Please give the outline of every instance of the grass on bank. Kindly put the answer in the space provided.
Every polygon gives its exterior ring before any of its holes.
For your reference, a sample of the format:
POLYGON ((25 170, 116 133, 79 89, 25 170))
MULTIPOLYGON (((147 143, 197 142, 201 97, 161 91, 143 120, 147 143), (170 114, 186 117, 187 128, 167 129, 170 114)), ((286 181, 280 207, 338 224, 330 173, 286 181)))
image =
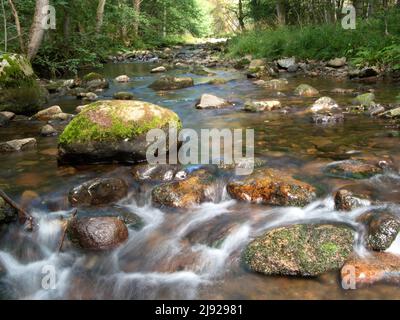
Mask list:
POLYGON ((383 19, 371 19, 358 22, 355 30, 344 30, 340 23, 301 27, 297 26, 286 26, 275 29, 257 30, 247 32, 232 39, 229 44, 229 52, 231 56, 241 57, 247 54, 251 54, 255 57, 271 59, 294 56, 301 59, 308 59, 327 60, 332 58, 345 56, 355 65, 361 66, 370 65, 378 65, 400 70, 400 12, 391 12, 387 19, 387 23, 389 34, 385 32, 386 27, 383 19))

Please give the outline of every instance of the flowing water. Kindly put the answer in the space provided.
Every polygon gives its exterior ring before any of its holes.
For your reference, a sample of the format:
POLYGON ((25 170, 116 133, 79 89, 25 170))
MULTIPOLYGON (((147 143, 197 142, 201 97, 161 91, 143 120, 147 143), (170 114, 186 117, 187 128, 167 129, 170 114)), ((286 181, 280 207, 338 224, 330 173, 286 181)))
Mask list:
MULTIPOLYGON (((29 204, 29 208, 41 226, 36 233, 25 233, 16 225, 10 225, 0 235, 0 298, 37 299, 298 299, 400 299, 400 290, 395 286, 383 284, 354 291, 341 289, 338 271, 315 278, 268 277, 248 272, 241 262, 241 251, 250 240, 270 228, 297 222, 344 222, 358 229, 360 240, 363 230, 355 221, 358 216, 372 207, 366 207, 349 213, 335 212, 331 193, 345 185, 368 191, 372 198, 381 201, 383 207, 390 206, 393 211, 400 215, 400 174, 392 171, 362 182, 326 177, 320 169, 330 162, 349 158, 355 155, 366 158, 383 159, 390 157, 395 164, 400 160, 399 140, 389 122, 360 115, 348 115, 344 123, 331 126, 314 125, 301 111, 314 100, 296 97, 291 94, 298 84, 307 83, 319 89, 323 95, 329 95, 343 105, 349 104, 353 96, 330 94, 332 88, 374 89, 379 103, 392 102, 400 90, 398 84, 388 83, 366 84, 317 78, 290 77, 285 97, 277 96, 276 91, 257 87, 242 74, 233 70, 214 70, 216 77, 231 80, 225 84, 219 85, 206 84, 210 77, 195 76, 196 87, 158 94, 147 87, 158 76, 149 73, 154 64, 109 64, 99 71, 110 79, 125 73, 133 79, 129 84, 113 84, 99 98, 108 99, 117 91, 131 91, 138 100, 148 101, 167 107, 179 114, 185 127, 199 130, 203 128, 255 128, 255 154, 266 161, 268 166, 279 168, 317 186, 319 191, 319 199, 305 208, 277 208, 239 203, 228 198, 224 189, 228 177, 222 175, 214 188, 216 203, 205 203, 184 213, 163 212, 150 206, 150 186, 139 186, 130 173, 130 167, 112 165, 57 167, 57 138, 42 138, 37 135, 41 124, 30 121, 14 121, 9 127, 1 129, 1 141, 34 136, 38 139, 38 150, 0 156, 0 187, 15 199, 24 202, 32 190, 40 196, 29 204), (118 204, 118 209, 134 213, 142 218, 144 226, 141 230, 130 229, 128 241, 116 250, 103 253, 88 253, 72 248, 67 242, 62 253, 57 253, 63 226, 58 222, 61 217, 68 218, 70 213, 66 196, 71 187, 92 178, 105 176, 122 177, 131 185, 131 195, 118 204), (240 111, 245 100, 277 97, 288 111, 253 114, 240 111), (222 110, 195 110, 194 105, 202 93, 211 93, 234 102, 234 107, 222 110), (41 284, 47 266, 53 267, 56 273, 56 288, 45 290, 41 284), (219 247, 211 246, 215 241, 219 241, 219 247)), ((67 112, 72 112, 81 102, 71 97, 63 97, 51 101, 50 105, 58 104, 67 112)), ((400 236, 388 251, 400 254, 400 236)), ((362 241, 357 241, 354 248, 361 254, 366 254, 362 241)))

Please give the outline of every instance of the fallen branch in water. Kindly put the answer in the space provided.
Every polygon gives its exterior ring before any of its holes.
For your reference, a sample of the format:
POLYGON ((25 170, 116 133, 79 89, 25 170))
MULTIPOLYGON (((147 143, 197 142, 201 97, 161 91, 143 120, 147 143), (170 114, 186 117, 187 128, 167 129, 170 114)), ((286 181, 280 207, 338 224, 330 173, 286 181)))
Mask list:
POLYGON ((21 207, 15 202, 1 189, 0 190, 0 195, 4 200, 7 203, 12 207, 18 212, 18 219, 21 224, 26 224, 26 229, 30 231, 34 230, 33 229, 33 217, 25 210, 21 207))
MULTIPOLYGON (((68 224, 68 220, 65 226, 63 231, 62 236, 58 250, 58 252, 61 252, 64 242, 67 230, 68 224)), ((77 213, 77 209, 74 209, 74 211, 72 211, 71 218, 69 220, 74 218, 75 217, 77 213)))

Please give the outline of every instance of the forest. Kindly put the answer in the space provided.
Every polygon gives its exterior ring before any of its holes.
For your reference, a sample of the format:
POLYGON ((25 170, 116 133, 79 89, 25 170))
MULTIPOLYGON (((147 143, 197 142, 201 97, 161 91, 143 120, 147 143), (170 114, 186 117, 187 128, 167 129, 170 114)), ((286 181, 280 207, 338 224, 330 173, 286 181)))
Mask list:
MULTIPOLYGON (((147 310, 145 318, 182 315, 199 319, 196 310, 208 319, 220 311, 234 319, 250 311, 242 300, 400 300, 400 0, 0 0, 0 300, 139 300, 130 310, 137 313, 148 306, 140 300, 169 301, 147 310), (235 300, 224 304, 190 307, 174 300, 235 300)), ((262 315, 269 306, 260 303, 262 315)))
POLYGON ((78 68, 102 63, 110 53, 132 49, 145 49, 193 41, 199 38, 214 37, 231 37, 230 53, 237 56, 249 53, 262 57, 275 58, 296 54, 300 58, 328 59, 340 55, 352 58, 359 64, 382 64, 400 68, 398 61, 400 56, 398 43, 400 31, 398 10, 400 6, 400 2, 395 0, 359 0, 355 1, 335 0, 308 1, 296 0, 280 1, 268 0, 138 0, 64 1, 2 0, 1 7, 3 19, 0 44, 3 51, 26 53, 38 68, 56 73, 74 71, 78 68), (46 18, 37 8, 51 4, 55 9, 55 26, 44 32, 37 31, 33 26, 35 21, 46 18), (354 4, 356 17, 359 23, 356 29, 348 32, 341 27, 341 20, 348 13, 342 9, 354 4), (36 16, 32 16, 32 12, 36 12, 36 16))

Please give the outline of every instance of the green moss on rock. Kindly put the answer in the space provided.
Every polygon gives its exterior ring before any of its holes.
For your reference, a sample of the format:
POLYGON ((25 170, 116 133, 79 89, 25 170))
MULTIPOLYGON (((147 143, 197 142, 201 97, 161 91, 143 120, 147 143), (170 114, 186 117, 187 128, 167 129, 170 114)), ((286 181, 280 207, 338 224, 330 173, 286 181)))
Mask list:
POLYGON ((311 224, 309 225, 296 225, 279 228, 269 231, 249 244, 246 249, 244 255, 244 261, 251 270, 268 275, 307 276, 316 276, 332 270, 337 270, 341 268, 353 249, 354 235, 352 230, 348 226, 336 225, 311 224))

